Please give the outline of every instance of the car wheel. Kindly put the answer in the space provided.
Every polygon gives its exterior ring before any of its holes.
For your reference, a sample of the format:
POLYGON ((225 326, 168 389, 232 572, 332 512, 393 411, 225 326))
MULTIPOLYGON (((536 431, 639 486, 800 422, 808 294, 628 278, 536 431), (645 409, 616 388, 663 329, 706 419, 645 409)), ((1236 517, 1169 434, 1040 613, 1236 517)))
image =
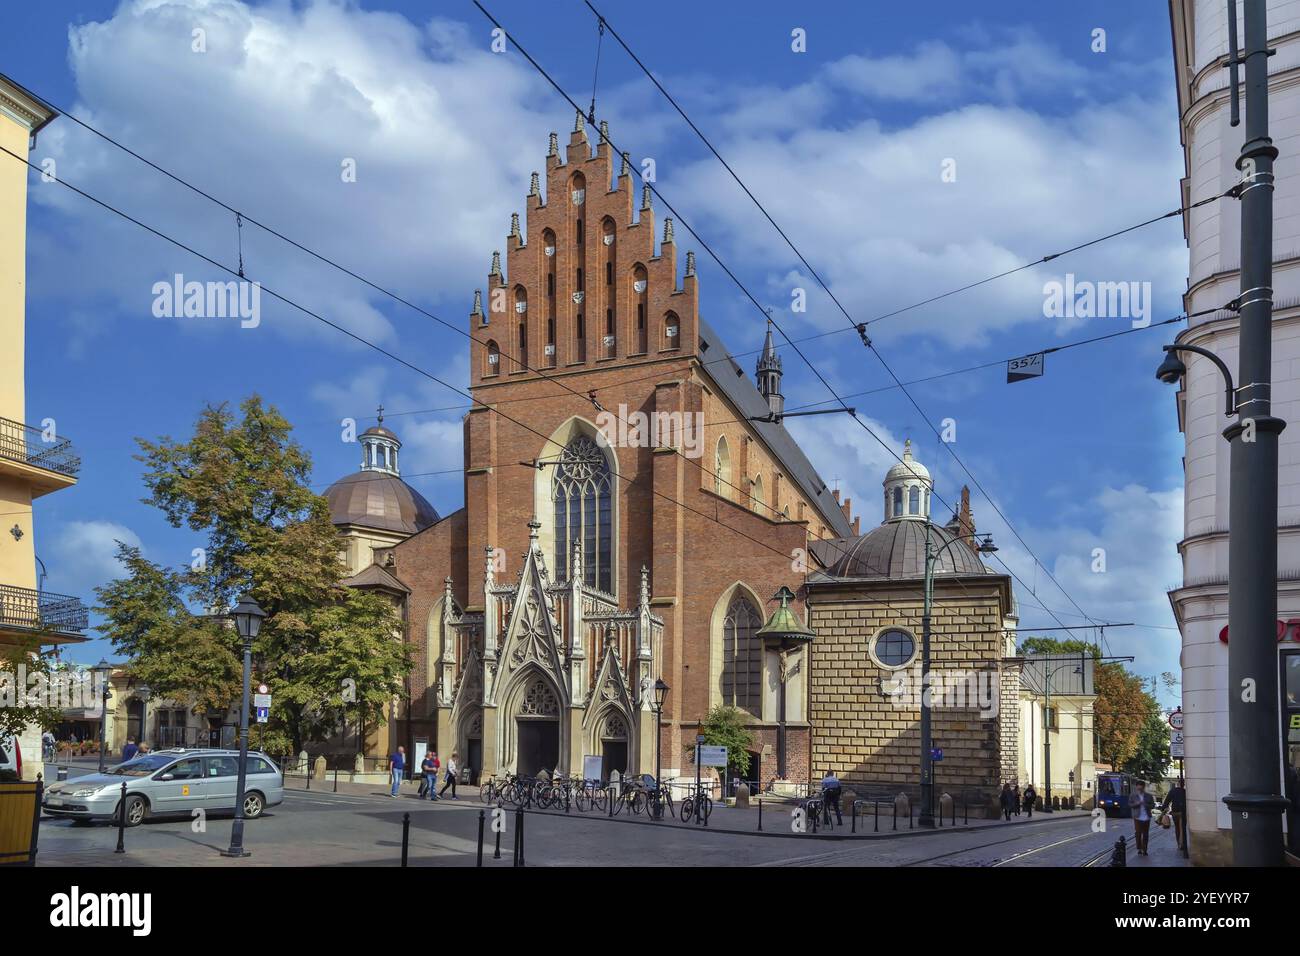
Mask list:
POLYGON ((260 816, 265 806, 264 800, 261 794, 254 792, 250 792, 245 794, 243 806, 244 816, 247 819, 254 819, 260 816))
POLYGON ((148 806, 146 801, 142 796, 132 795, 127 797, 126 808, 126 826, 133 827, 140 825, 146 818, 148 814, 148 806))

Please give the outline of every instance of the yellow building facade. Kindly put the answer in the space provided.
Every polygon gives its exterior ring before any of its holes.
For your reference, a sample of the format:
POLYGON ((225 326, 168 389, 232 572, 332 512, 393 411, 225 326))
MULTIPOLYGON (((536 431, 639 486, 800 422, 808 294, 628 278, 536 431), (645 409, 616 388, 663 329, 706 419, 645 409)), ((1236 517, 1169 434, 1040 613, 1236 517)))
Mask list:
MULTIPOLYGON (((15 646, 38 641, 39 648, 85 640, 81 633, 87 625, 87 610, 79 600, 43 591, 43 575, 38 575, 33 500, 75 484, 80 463, 69 442, 57 435, 52 417, 40 416, 40 424, 29 423, 26 405, 26 211, 30 169, 13 156, 26 160, 37 134, 57 116, 54 110, 33 94, 0 73, 0 145, 12 155, 0 153, 0 644, 15 646)), ((24 777, 32 779, 40 772, 40 728, 30 727, 18 737, 24 756, 24 777)))

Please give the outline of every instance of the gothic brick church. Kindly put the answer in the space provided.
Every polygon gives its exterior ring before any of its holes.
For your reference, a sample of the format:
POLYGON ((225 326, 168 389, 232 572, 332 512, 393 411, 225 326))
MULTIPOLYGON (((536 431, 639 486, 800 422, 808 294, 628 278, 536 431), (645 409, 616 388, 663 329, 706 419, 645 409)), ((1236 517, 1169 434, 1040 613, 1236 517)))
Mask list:
MULTIPOLYGON (((518 215, 469 316, 472 406, 464 420, 464 507, 443 517, 399 479, 396 435, 381 425, 363 435, 365 483, 350 475, 328 491, 334 521, 346 539, 352 586, 380 588, 400 602, 415 668, 388 732, 390 743, 457 753, 474 776, 508 771, 581 773, 585 758, 601 757, 604 771, 654 772, 657 735, 665 777, 694 773, 688 752, 704 714, 721 703, 748 713, 754 742, 750 779, 804 781, 825 769, 830 753, 815 755, 810 713, 813 644, 772 641, 759 632, 788 587, 796 620, 808 621, 806 575, 831 564, 860 537, 849 503, 830 490, 782 424, 781 365, 768 330, 752 382, 702 315, 692 252, 680 264, 670 218, 658 229, 648 189, 637 203, 627 156, 614 156, 603 128, 593 152, 580 115, 563 156, 552 133, 544 178, 534 173, 522 226, 518 215), (661 679, 669 687, 658 722, 654 687, 661 679)), ((982 591, 999 623, 1009 612, 1010 586, 982 591)), ((994 578, 973 555, 960 566, 971 573, 994 578)), ((837 739, 825 726, 818 735, 833 751, 837 739)))

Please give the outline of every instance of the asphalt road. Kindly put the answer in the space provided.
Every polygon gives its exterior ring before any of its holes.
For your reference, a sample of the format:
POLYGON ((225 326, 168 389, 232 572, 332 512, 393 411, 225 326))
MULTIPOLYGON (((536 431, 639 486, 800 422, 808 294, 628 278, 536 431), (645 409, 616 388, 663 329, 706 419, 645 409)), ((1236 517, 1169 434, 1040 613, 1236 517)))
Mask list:
MULTIPOLYGON (((525 859, 528 866, 600 866, 633 864, 655 866, 1078 866, 1112 846, 1118 834, 1131 835, 1127 821, 1111 820, 1108 832, 1094 833, 1087 815, 1050 817, 974 830, 958 829, 853 841, 790 834, 789 809, 766 810, 763 836, 754 832, 756 813, 716 810, 707 829, 674 822, 654 824, 640 818, 537 812, 525 814, 525 859), (730 834, 717 828, 746 830, 730 834)), ((393 866, 400 862, 404 813, 410 813, 408 866, 474 866, 481 805, 472 789, 464 790, 462 800, 431 803, 406 794, 393 800, 377 787, 372 793, 348 794, 287 789, 284 803, 246 825, 244 843, 253 855, 238 865, 393 866)), ((108 825, 76 826, 69 820, 45 818, 40 827, 38 864, 74 866, 220 866, 232 863, 219 854, 229 844, 230 818, 211 816, 207 820, 159 819, 125 831, 125 854, 114 854, 118 830, 108 825)), ((517 816, 506 809, 501 860, 493 860, 494 840, 490 812, 485 819, 485 866, 510 866, 517 816)), ((1172 841, 1167 832, 1152 828, 1153 859, 1160 859, 1160 841, 1172 841)), ((1152 865, 1130 854, 1130 866, 1152 865)))

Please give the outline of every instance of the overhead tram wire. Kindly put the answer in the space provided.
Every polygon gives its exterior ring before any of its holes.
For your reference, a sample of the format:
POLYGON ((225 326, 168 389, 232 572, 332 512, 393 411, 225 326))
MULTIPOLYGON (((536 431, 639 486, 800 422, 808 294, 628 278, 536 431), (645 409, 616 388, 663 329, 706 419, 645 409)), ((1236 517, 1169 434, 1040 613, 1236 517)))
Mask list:
MULTIPOLYGON (((907 381, 904 385, 922 384, 996 367, 1004 367, 1011 360, 1025 354, 1049 354, 1153 329, 1226 310, 1226 305, 1219 308, 1204 309, 1190 314, 1185 313, 1145 326, 1129 328, 1115 332, 1044 349, 1022 352, 1015 356, 942 372, 907 381)), ((400 411, 384 410, 385 418, 463 410, 473 407, 469 402, 455 405, 400 411)), ((867 396, 897 389, 898 385, 886 385, 843 395, 845 399, 867 396)), ((566 396, 554 395, 509 399, 498 399, 493 404, 545 401, 566 396)), ((826 399, 807 403, 787 406, 787 412, 793 412, 814 408, 835 401, 826 399)), ((661 377, 661 371, 650 375, 619 380, 624 385, 661 377)), ((729 353, 725 358, 702 361, 701 365, 717 364, 747 353, 729 353)), ((743 419, 724 419, 704 423, 708 426, 742 423, 743 419)), ((363 415, 356 418, 368 420, 374 415, 363 415)), ((335 419, 329 419, 328 424, 335 424, 335 419)))
MULTIPOLYGON (((843 399, 785 331, 782 326, 773 319, 744 284, 722 260, 709 244, 673 206, 664 196, 654 183, 646 181, 639 171, 636 173, 642 180, 643 185, 659 198, 682 226, 686 229, 732 281, 781 335, 827 390, 853 419, 861 427, 889 454, 902 464, 903 459, 867 425, 843 399)), ((494 26, 498 28, 538 72, 577 113, 581 114, 581 109, 564 88, 528 52, 513 34, 502 25, 483 5, 479 0, 473 0, 474 4, 494 26)), ((1039 565, 1043 566, 1041 562, 994 502, 990 498, 990 503, 1002 518, 1012 532, 1039 565)), ((1082 608, 1076 602, 1044 567, 1044 570, 1071 603, 1082 612, 1082 608)), ((952 508, 937 492, 931 491, 932 498, 937 498, 945 507, 952 508)), ((1027 586, 1024 581, 1011 570, 1012 576, 1023 585, 1027 586)), ((618 152, 622 152, 609 138, 611 148, 618 152)), ((904 388, 903 390, 915 406, 915 402, 904 388)), ((884 360, 877 351, 877 357, 883 364, 884 360)), ((931 423, 930 428, 940 435, 931 423)), ((949 454, 955 454, 949 445, 949 454)), ((917 410, 924 416, 918 405, 917 410)), ((962 464, 963 469, 970 473, 962 464)), ((972 481, 976 481, 971 474, 972 481)), ((1058 624, 1064 624, 1058 620, 1058 624)))
MULTIPOLYGON (((937 438, 941 435, 865 333, 866 327, 871 323, 885 319, 1050 261, 1065 255, 1117 237, 1233 194, 1232 188, 1220 194, 1203 199, 1094 239, 1081 243, 1059 252, 1047 254, 1039 259, 931 297, 882 315, 863 323, 856 322, 803 254, 702 132, 646 66, 631 50, 623 39, 589 0, 583 0, 588 7, 610 31, 617 41, 724 167, 791 249, 843 314, 853 328, 861 334, 864 342, 872 351, 916 410, 927 421, 937 438)), ((1076 608, 1083 610, 1035 555, 1029 545, 951 446, 951 443, 944 443, 953 458, 985 497, 1013 534, 1043 568, 1048 577, 1076 608)), ((795 346, 796 352, 803 358, 802 352, 795 346)), ((837 399, 843 404, 843 400, 837 395, 837 399)))
MULTIPOLYGON (((262 291, 294 309, 429 380, 472 400, 473 396, 407 360, 261 283, 262 291)), ((147 224, 60 177, 56 182, 102 208, 223 272, 238 278, 238 271, 216 260, 166 233, 147 224)), ((742 530, 726 523, 716 516, 695 508, 650 486, 649 490, 652 495, 708 520, 786 559, 790 558, 789 554, 742 530)), ((897 607, 887 600, 865 596, 867 602, 885 607, 895 614, 900 621, 919 624, 920 620, 913 612, 897 607)), ((497 409, 482 405, 511 423, 545 440, 550 437, 497 409)), ((0 151, 33 170, 39 170, 38 166, 0 144, 0 151)), ((637 480, 615 471, 614 476, 631 485, 637 480)), ((998 628, 987 633, 1004 633, 1006 628, 998 628)), ((958 640, 958 645, 979 652, 958 640)))

